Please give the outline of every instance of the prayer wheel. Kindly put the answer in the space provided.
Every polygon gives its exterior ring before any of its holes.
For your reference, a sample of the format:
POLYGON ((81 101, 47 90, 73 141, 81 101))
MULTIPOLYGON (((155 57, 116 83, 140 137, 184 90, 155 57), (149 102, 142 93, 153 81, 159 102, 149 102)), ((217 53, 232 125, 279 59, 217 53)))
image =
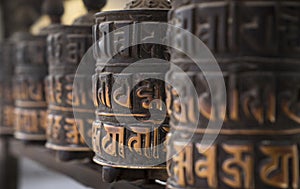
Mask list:
MULTIPOLYGON (((82 57, 85 53, 92 43, 90 27, 80 26, 57 26, 57 32, 53 33, 48 36, 48 50, 49 70, 49 74, 46 81, 47 100, 49 104, 48 111, 48 119, 47 142, 46 147, 58 151, 81 151, 91 151, 86 145, 83 137, 81 137, 78 127, 82 129, 87 128, 86 124, 91 124, 88 120, 82 119, 82 125, 78 125, 73 114, 73 110, 78 106, 82 106, 82 103, 88 103, 89 96, 88 92, 90 91, 88 86, 81 86, 81 88, 77 87, 78 91, 73 91, 73 83, 77 67, 82 57), (77 99, 78 105, 75 104, 75 98, 77 99)), ((93 110, 81 110, 91 114, 93 114, 93 110)))
POLYGON ((48 37, 48 50, 49 72, 46 82, 47 100, 49 104, 48 109, 48 116, 47 139, 46 147, 53 150, 57 151, 58 159, 66 161, 76 159, 80 159, 88 157, 92 157, 93 154, 87 145, 85 139, 92 137, 87 135, 90 133, 87 129, 91 130, 94 114, 92 96, 92 84, 90 75, 75 75, 77 69, 80 63, 82 58, 92 45, 92 25, 94 21, 92 13, 100 10, 105 5, 105 1, 101 0, 96 3, 94 0, 92 5, 88 4, 91 1, 84 1, 88 7, 89 13, 75 20, 74 25, 70 26, 62 25, 56 25, 56 32, 51 33, 48 37), (73 80, 77 77, 76 84, 73 80))
POLYGON ((44 78, 47 74, 46 47, 46 36, 41 35, 39 36, 33 36, 29 34, 24 34, 27 36, 22 40, 16 42, 17 60, 15 67, 14 85, 15 107, 15 138, 22 140, 35 141, 44 141, 46 138, 45 134, 47 111, 46 113, 47 104, 45 100, 44 83, 44 78))
MULTIPOLYGON (((220 71, 209 68, 210 62, 199 59, 200 67, 209 69, 204 71, 196 66, 191 59, 179 52, 172 51, 171 56, 172 62, 184 70, 196 91, 196 96, 192 95, 191 88, 186 87, 186 78, 182 73, 172 70, 167 74, 167 78, 174 81, 174 86, 168 85, 166 89, 167 93, 167 105, 170 116, 170 124, 171 130, 168 140, 168 169, 169 177, 167 188, 174 189, 181 189, 212 188, 216 189, 239 188, 252 189, 256 188, 275 189, 299 188, 299 137, 300 133, 299 104, 299 92, 300 80, 299 76, 300 18, 300 1, 210 1, 194 0, 186 1, 176 0, 175 7, 170 14, 170 23, 186 30, 198 38, 210 49, 219 65, 220 71), (214 82, 208 83, 215 78, 223 78, 226 90, 221 91, 214 82), (213 103, 212 99, 219 99, 222 93, 226 101, 217 101, 213 103), (220 120, 224 122, 221 128, 215 127, 220 120), (207 128, 208 122, 212 122, 212 127, 207 128), (196 127, 190 127, 196 123, 196 127), (206 143, 211 139, 212 143, 206 143)), ((171 43, 180 49, 182 44, 192 38, 180 32, 169 32, 171 43)), ((189 48, 191 54, 200 54, 199 49, 189 48)), ((188 43, 190 48, 194 43, 188 43)))
POLYGON ((149 44, 145 42, 148 38, 154 38, 160 34, 166 35, 166 31, 151 30, 151 29, 146 30, 139 26, 138 23, 166 23, 168 11, 170 8, 170 2, 166 0, 155 1, 141 0, 137 0, 129 2, 125 10, 103 12, 96 14, 96 24, 93 31, 94 42, 95 46, 94 51, 97 61, 96 73, 93 79, 93 95, 94 103, 97 108, 96 113, 96 119, 93 124, 92 138, 93 146, 93 150, 96 154, 94 161, 99 164, 104 166, 103 173, 104 180, 111 181, 118 177, 114 169, 123 169, 157 170, 165 171, 165 138, 169 129, 168 120, 168 116, 160 120, 156 120, 156 115, 165 114, 165 109, 162 104, 165 102, 165 96, 164 77, 169 67, 168 63, 156 60, 159 59, 167 61, 169 57, 165 46, 157 44, 149 44), (139 41, 137 45, 131 45, 133 41, 139 41), (104 61, 103 57, 107 57, 109 61, 104 61))
POLYGON ((60 22, 60 18, 64 11, 63 5, 61 0, 45 0, 43 4, 43 12, 48 15, 51 21, 50 26, 43 28, 38 35, 33 35, 28 32, 23 32, 16 35, 18 36, 13 36, 16 53, 16 63, 14 71, 14 85, 15 117, 14 121, 15 133, 14 131, 15 138, 25 141, 29 141, 44 142, 46 139, 47 115, 47 106, 45 90, 45 79, 48 74, 47 49, 47 35, 53 32, 56 30, 55 26, 60 22))
POLYGON ((13 134, 13 120, 14 104, 12 92, 13 91, 12 87, 13 69, 13 64, 12 57, 13 47, 12 42, 6 41, 1 43, 0 52, 0 135, 6 135, 13 134))

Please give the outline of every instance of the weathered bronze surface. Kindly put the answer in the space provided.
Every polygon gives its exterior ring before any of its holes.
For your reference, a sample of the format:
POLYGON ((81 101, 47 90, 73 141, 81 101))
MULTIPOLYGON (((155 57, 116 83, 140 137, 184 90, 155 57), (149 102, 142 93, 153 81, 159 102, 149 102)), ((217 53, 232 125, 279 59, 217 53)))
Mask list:
POLYGON ((44 85, 44 78, 47 74, 46 47, 46 36, 33 36, 29 34, 23 39, 16 43, 17 60, 15 68, 14 85, 15 109, 15 117, 14 121, 15 127, 15 138, 23 140, 38 141, 46 139, 45 133, 47 112, 46 111, 47 105, 45 100, 44 85))
POLYGON ((14 101, 12 93, 13 89, 12 89, 13 67, 13 47, 12 43, 7 40, 7 41, 1 43, 0 50, 0 134, 2 135, 13 134, 13 119, 14 105, 14 101))
MULTIPOLYGON (((171 56, 174 63, 189 73, 189 77, 193 83, 198 95, 196 100, 191 94, 185 83, 181 82, 184 78, 180 73, 170 72, 167 77, 175 82, 179 90, 175 90, 174 86, 167 86, 167 105, 170 116, 171 134, 169 135, 168 154, 175 154, 168 163, 169 179, 167 188, 194 188, 214 188, 225 189, 229 188, 270 189, 299 188, 299 123, 299 61, 300 1, 183 1, 188 3, 184 5, 178 0, 177 8, 171 12, 171 23, 183 28, 189 31, 198 37, 209 47, 216 57, 221 68, 226 87, 227 103, 211 104, 212 95, 218 95, 218 93, 211 93, 206 79, 217 77, 217 73, 212 70, 205 78, 203 73, 186 57, 182 54, 174 51, 171 56), (216 140, 211 146, 207 146, 202 140, 204 136, 208 137, 214 134, 218 134, 218 130, 205 128, 209 119, 214 122, 224 118, 224 123, 216 140), (196 124, 195 111, 199 116, 199 122, 195 131, 189 126, 196 124), (186 137, 191 137, 191 142, 185 145, 186 137), (199 2, 192 5, 188 2, 199 2), (186 95, 181 96, 182 92, 186 95)), ((174 45, 180 47, 181 42, 189 40, 179 33, 170 35, 174 40, 174 45)), ((193 53, 197 53, 197 49, 193 49, 193 53)))
MULTIPOLYGON (((148 58, 154 58, 168 60, 168 54, 165 46, 153 44, 143 44, 135 46, 131 46, 131 41, 139 39, 141 43, 149 37, 154 37, 158 35, 157 31, 146 31, 138 28, 137 23, 142 22, 154 22, 158 23, 167 21, 168 8, 171 6, 167 1, 162 1, 148 4, 147 1, 133 1, 127 6, 128 10, 113 11, 98 13, 96 16, 96 22, 93 35, 96 46, 94 50, 96 55, 97 61, 96 73, 93 79, 93 93, 94 103, 97 108, 96 115, 96 119, 93 125, 93 151, 97 154, 94 158, 95 162, 104 166, 118 168, 141 169, 165 169, 164 160, 166 156, 164 146, 166 135, 169 129, 167 118, 161 122, 155 119, 156 115, 163 114, 164 108, 161 103, 150 104, 151 101, 156 100, 164 101, 165 97, 165 92, 163 79, 167 70, 169 69, 169 64, 157 61, 139 62, 134 69, 126 69, 136 62, 148 58), (102 56, 109 56, 113 55, 108 63, 102 62, 102 56), (150 166, 145 164, 150 163, 160 162, 160 165, 150 166), (121 51, 114 55, 111 54, 117 51, 121 51), (130 47, 123 50, 120 50, 125 47, 130 47), (100 41, 104 42, 102 47, 100 41), (144 79, 146 78, 157 78, 155 79, 144 79), (130 27, 126 29, 121 27, 130 27), (109 35, 110 32, 115 34, 109 35)), ((113 174, 114 170, 104 168, 103 173, 106 181, 116 179, 119 175, 113 174)), ((159 31, 165 35, 165 31, 159 31)))

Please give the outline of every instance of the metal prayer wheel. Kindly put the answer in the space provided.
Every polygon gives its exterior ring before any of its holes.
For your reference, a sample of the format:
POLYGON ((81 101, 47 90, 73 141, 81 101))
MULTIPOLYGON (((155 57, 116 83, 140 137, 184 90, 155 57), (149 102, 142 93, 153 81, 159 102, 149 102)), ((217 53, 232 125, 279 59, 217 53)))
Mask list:
POLYGON ((49 103, 48 112, 48 119, 47 142, 46 147, 57 151, 74 152, 83 152, 90 151, 83 138, 80 134, 79 128, 81 129, 88 128, 87 124, 91 125, 93 120, 86 119, 95 113, 93 110, 89 110, 88 107, 92 106, 91 90, 91 86, 84 86, 88 79, 89 78, 82 76, 82 86, 76 86, 76 90, 74 90, 73 85, 75 74, 78 66, 83 56, 92 44, 92 40, 91 27, 85 26, 57 26, 57 31, 48 36, 48 52, 49 74, 46 80, 47 102, 49 103), (79 120, 74 118, 73 111, 73 107, 75 111, 82 111, 82 118, 79 120), (79 108, 85 108, 86 109, 76 109, 79 108))
MULTIPOLYGON (((93 143, 93 150, 96 154, 94 161, 99 164, 104 166, 104 170, 110 167, 116 168, 139 169, 165 169, 164 161, 165 157, 165 150, 164 148, 165 138, 169 128, 167 117, 160 121, 155 119, 156 114, 162 114, 164 107, 159 103, 150 104, 152 100, 158 100, 164 102, 165 98, 164 79, 165 74, 169 67, 168 63, 155 60, 145 61, 140 60, 153 58, 165 60, 168 60, 168 54, 165 46, 154 44, 143 43, 143 40, 157 36, 158 31, 143 30, 136 24, 149 22, 156 23, 166 23, 168 11, 170 4, 168 1, 151 1, 139 0, 137 1, 131 1, 127 6, 126 10, 103 12, 96 14, 96 24, 94 27, 93 34, 95 45, 94 53, 97 59, 97 64, 96 73, 93 79, 93 89, 94 103, 97 108, 96 115, 96 119, 93 125, 92 139, 93 143), (140 44, 131 46, 132 41, 140 40, 140 44), (108 57, 111 55, 107 63, 101 58, 104 56, 108 57), (154 164, 159 161, 161 163, 151 166, 146 164, 151 162, 154 164), (146 79, 151 77, 156 79, 146 79), (113 52, 119 52, 114 55, 113 52), (154 116, 150 116, 152 112, 154 116)), ((166 31, 161 31, 165 37, 166 31)))
MULTIPOLYGON (((299 188, 299 97, 299 61, 300 1, 187 1, 183 4, 178 0, 176 9, 172 10, 169 22, 190 32, 203 41, 214 54, 221 69, 226 88, 226 102, 212 103, 211 99, 222 92, 216 88, 213 94, 207 80, 221 76, 216 70, 207 71, 206 75, 198 68, 183 54, 173 51, 171 57, 172 61, 187 72, 197 94, 196 98, 190 94, 190 89, 186 87, 181 74, 171 70, 167 77, 174 82, 176 86, 167 86, 167 104, 170 120, 171 132, 169 136, 168 151, 169 156, 168 167, 169 177, 167 188, 177 189, 216 188, 220 189, 235 188, 254 189, 258 188, 275 189, 299 188), (207 128, 208 120, 215 124, 219 119, 224 121, 220 130, 213 127, 207 128), (201 140, 205 137, 209 138, 212 134, 217 136, 213 143, 208 146, 201 140), (189 126, 194 124, 198 124, 195 129, 189 126), (198 119, 194 118, 195 113, 199 115, 198 119), (188 137, 191 141, 185 144, 188 137)), ((188 39, 180 33, 169 33, 174 46, 180 47, 180 40, 188 39)), ((194 53, 201 53, 194 49, 194 53)))
POLYGON ((47 74, 46 47, 46 36, 42 35, 38 36, 33 36, 29 34, 23 34, 24 38, 16 43, 17 61, 15 66, 14 79, 15 114, 15 137, 18 139, 32 141, 44 141, 46 138, 45 134, 47 111, 46 113, 47 106, 44 89, 44 79, 47 74))
MULTIPOLYGON (((45 78, 48 74, 47 49, 47 35, 55 30, 55 27, 49 26, 42 29, 38 35, 32 35, 27 32, 20 33, 13 37, 17 54, 14 72, 14 78, 15 116, 14 124, 15 130, 15 138, 27 141, 46 141, 47 111, 47 105, 45 93, 45 78)), ((49 16, 52 25, 58 24, 64 11, 63 5, 61 0, 45 0, 43 4, 43 12, 49 16)))
MULTIPOLYGON (((53 150, 57 151, 57 155, 60 160, 66 160, 80 159, 93 156, 93 154, 87 145, 85 140, 90 140, 91 127, 94 116, 93 104, 92 97, 92 87, 91 76, 78 73, 75 75, 77 69, 84 55, 92 45, 92 26, 95 21, 92 13, 100 10, 105 5, 106 1, 86 1, 84 2, 89 12, 85 15, 75 20, 73 26, 63 26, 65 25, 56 26, 56 31, 48 36, 48 49, 49 75, 47 78, 46 88, 49 106, 48 109, 48 118, 47 141, 46 147, 53 150)), ((92 64, 94 70, 94 62, 84 62, 85 66, 92 64)))
POLYGON ((14 102, 12 92, 13 91, 12 87, 13 65, 12 57, 13 47, 12 43, 8 41, 6 41, 1 43, 0 52, 0 134, 2 135, 13 134, 13 122, 14 102))

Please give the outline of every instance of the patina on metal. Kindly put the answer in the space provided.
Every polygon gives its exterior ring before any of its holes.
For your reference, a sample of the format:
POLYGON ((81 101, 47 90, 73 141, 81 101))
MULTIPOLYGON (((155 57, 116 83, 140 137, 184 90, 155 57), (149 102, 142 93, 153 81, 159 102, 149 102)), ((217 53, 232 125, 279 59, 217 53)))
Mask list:
MULTIPOLYGON (((167 188, 174 189, 218 188, 219 189, 236 188, 259 189, 257 188, 272 189, 299 189, 299 131, 299 90, 300 82, 299 73, 300 69, 299 62, 300 1, 189 1, 193 3, 181 4, 183 1, 178 0, 179 6, 171 12, 170 22, 192 33, 201 39, 214 54, 221 68, 226 87, 227 103, 221 103, 211 104, 212 95, 220 95, 211 92, 204 74, 183 54, 173 51, 171 56, 174 63, 182 68, 187 72, 198 94, 196 100, 186 87, 181 73, 173 72, 168 73, 168 78, 175 81, 177 90, 172 86, 167 86, 167 104, 170 116, 170 122, 171 130, 168 147, 168 154, 175 154, 168 163, 169 180, 167 188), (224 119, 221 131, 206 128, 208 120, 214 122, 224 119), (202 139, 218 133, 218 137, 211 146, 206 146, 202 139), (199 121, 195 131, 189 126, 196 123, 195 112, 199 115, 199 121), (184 143, 186 136, 192 136, 189 144, 184 143), (186 95, 181 96, 182 92, 186 95)), ((169 34, 174 46, 180 47, 185 38, 181 32, 169 34)), ((213 70, 207 74, 208 78, 217 77, 217 73, 213 70)), ((201 53, 194 49, 194 53, 201 53)))
POLYGON ((6 135, 13 134, 13 122, 14 102, 12 92, 13 91, 12 87, 13 69, 14 65, 13 64, 13 44, 9 40, 5 40, 7 41, 2 42, 0 48, 0 135, 6 135))
MULTIPOLYGON (((112 181, 118 178, 119 171, 113 168, 142 169, 146 170, 153 169, 164 172, 165 168, 164 160, 166 156, 164 146, 165 138, 169 128, 168 117, 161 121, 156 120, 154 114, 160 115, 165 113, 162 103, 158 103, 150 104, 154 100, 165 100, 164 76, 169 67, 168 63, 157 61, 142 62, 143 59, 154 58, 168 60, 168 54, 165 46, 154 44, 142 44, 135 46, 130 45, 133 40, 140 39, 141 43, 148 38, 157 36, 157 31, 138 31, 137 23, 144 22, 166 23, 168 11, 170 7, 169 1, 151 1, 140 0, 133 1, 127 5, 126 10, 103 12, 96 14, 96 22, 93 35, 96 46, 94 50, 96 55, 97 61, 96 73, 93 79, 93 93, 94 103, 97 108, 92 134, 93 150, 96 154, 94 161, 99 164, 104 166, 103 173, 103 179, 106 181, 112 181), (108 56, 117 51, 121 51, 113 55, 108 63, 102 61, 101 56, 108 56), (132 69, 125 69, 137 62, 139 63, 132 69), (144 165, 152 161, 154 166, 144 165), (119 30, 110 36, 108 33, 119 30), (126 26, 132 29, 124 29, 126 26), (100 41, 104 42, 102 47, 100 41), (130 48, 121 49, 127 46, 130 48), (138 80, 141 82, 134 84, 138 80), (160 162, 158 165, 154 162, 160 162)), ((159 31, 165 35, 166 31, 159 31)), ((141 175, 141 179, 148 176, 141 175)))
POLYGON ((66 161, 91 157, 93 154, 90 149, 86 144, 85 139, 91 138, 90 131, 85 131, 86 127, 91 129, 94 115, 94 111, 89 107, 93 107, 92 94, 92 84, 90 75, 76 75, 77 81, 74 86, 75 74, 83 56, 92 45, 92 26, 94 23, 94 16, 92 12, 98 11, 104 6, 106 1, 101 0, 97 1, 86 1, 84 2, 89 12, 85 15, 75 20, 74 25, 70 26, 62 25, 55 26, 56 30, 48 36, 48 50, 49 72, 46 82, 47 100, 49 104, 48 109, 48 117, 47 140, 46 147, 56 151, 58 159, 66 161), (82 136, 84 133, 87 135, 82 136), (75 119, 74 112, 76 116, 75 119))
MULTIPOLYGON (((46 101, 44 80, 48 73, 47 50, 47 35, 55 30, 55 28, 50 26, 41 30, 40 34, 36 35, 33 35, 27 32, 19 33, 14 38, 13 36, 16 54, 16 63, 14 71, 14 92, 15 108, 14 112, 15 116, 14 122, 15 132, 14 131, 15 138, 26 141, 46 141, 47 113, 47 103, 46 101)), ((45 0, 43 7, 43 11, 50 16, 52 24, 58 24, 63 13, 63 5, 61 0, 45 0)))

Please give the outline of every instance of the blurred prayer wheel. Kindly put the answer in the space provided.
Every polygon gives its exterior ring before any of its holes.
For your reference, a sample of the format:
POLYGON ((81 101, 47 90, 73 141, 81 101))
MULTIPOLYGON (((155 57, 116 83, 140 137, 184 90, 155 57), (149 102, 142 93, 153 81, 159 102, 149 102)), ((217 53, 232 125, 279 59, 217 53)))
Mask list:
POLYGON ((43 12, 48 15, 51 21, 51 25, 42 29, 38 35, 32 35, 26 32, 20 33, 13 37, 17 54, 16 63, 14 71, 14 86, 15 108, 15 118, 14 122, 15 130, 15 138, 26 141, 46 141, 47 111, 47 105, 45 93, 45 78, 48 74, 47 49, 47 35, 55 31, 55 25, 60 24, 60 18, 64 11, 63 3, 62 0, 45 0, 43 4, 43 12))
POLYGON ((24 38, 16 43, 17 59, 15 67, 14 85, 15 107, 15 137, 18 139, 32 141, 44 141, 46 138, 45 134, 47 111, 46 113, 47 104, 45 100, 44 85, 44 78, 47 74, 46 47, 46 36, 42 35, 38 36, 33 36, 29 34, 25 34, 24 38))
MULTIPOLYGON (((168 167, 169 177, 167 188, 174 189, 219 188, 217 189, 238 188, 252 189, 256 188, 275 189, 299 188, 299 141, 300 132, 299 89, 300 85, 299 66, 300 1, 184 1, 178 0, 176 9, 172 10, 170 17, 170 23, 189 31, 203 41, 214 54, 222 73, 215 70, 204 72, 195 66, 193 62, 184 55, 178 52, 172 51, 171 57, 172 61, 187 73, 197 94, 196 98, 191 93, 191 89, 186 87, 186 83, 182 74, 172 70, 168 73, 167 77, 175 82, 174 86, 167 86, 167 104, 170 117, 171 132, 168 139, 168 167), (224 79, 226 88, 226 102, 211 102, 213 97, 218 97, 223 92, 208 84, 209 80, 220 76, 224 79), (213 124, 219 120, 225 120, 221 128, 207 128, 208 120, 213 124), (210 146, 203 140, 211 137, 216 134, 218 136, 210 146), (199 114, 199 120, 195 118, 194 114, 199 114), (195 129, 189 125, 198 124, 195 129), (188 137, 191 141, 186 143, 188 137)), ((180 32, 174 33, 169 32, 173 45, 180 49, 185 40, 191 39, 180 32)), ((209 67, 204 60, 199 60, 203 65, 209 67)), ((196 54, 198 49, 189 48, 196 54)))
POLYGON ((168 117, 164 117, 162 120, 156 119, 157 115, 165 114, 165 109, 162 105, 165 100, 164 76, 169 68, 168 63, 159 61, 156 59, 168 60, 168 54, 165 46, 156 44, 148 44, 144 42, 148 39, 158 37, 160 33, 165 37, 166 31, 151 29, 146 30, 139 26, 138 23, 166 23, 168 11, 170 4, 167 0, 154 1, 142 0, 131 1, 127 6, 127 10, 103 12, 96 14, 96 23, 93 34, 95 46, 94 53, 96 55, 97 63, 96 74, 93 79, 93 93, 94 103, 97 108, 96 115, 96 119, 93 125, 92 139, 93 143, 93 150, 96 154, 94 161, 99 164, 104 166, 103 174, 109 174, 111 178, 103 180, 115 180, 116 175, 108 173, 107 170, 114 172, 113 168, 141 169, 148 170, 152 169, 165 170, 165 138, 169 128, 168 123, 168 117), (140 40, 140 44, 132 46, 132 41, 140 40), (109 57, 107 63, 101 58, 104 56, 109 57), (142 61, 146 59, 151 59, 148 61, 142 61))
MULTIPOLYGON (((61 26, 57 26, 57 32, 53 33, 48 36, 48 49, 49 71, 49 75, 46 80, 47 100, 49 104, 48 111, 48 121, 47 142, 46 146, 51 149, 61 151, 91 151, 86 145, 83 137, 81 137, 78 127, 82 129, 87 128, 86 124, 90 124, 93 122, 86 119, 81 120, 82 125, 78 125, 79 121, 76 122, 73 113, 73 107, 75 111, 78 106, 82 107, 85 103, 89 103, 91 89, 87 86, 77 86, 78 91, 73 91, 73 83, 77 67, 81 59, 85 53, 92 44, 92 36, 90 27, 82 26, 61 26)), ((85 112, 93 115, 94 110, 85 109, 80 109, 85 112)))
POLYGON ((13 63, 12 58, 13 46, 11 42, 7 41, 1 43, 0 50, 0 135, 14 134, 13 133, 13 122, 14 102, 12 92, 13 91, 12 87, 13 69, 13 63))
POLYGON ((87 4, 91 1, 84 1, 88 6, 89 13, 75 20, 74 24, 70 26, 61 25, 56 27, 56 31, 48 36, 48 49, 49 75, 46 81, 47 100, 49 104, 48 111, 47 143, 45 147, 57 151, 57 155, 60 160, 66 160, 80 159, 93 156, 93 154, 87 145, 85 140, 91 138, 90 132, 85 129, 91 129, 94 115, 94 110, 90 109, 93 105, 92 96, 92 84, 90 75, 75 75, 77 69, 84 55, 92 45, 92 24, 94 24, 94 17, 91 12, 95 12, 100 10, 105 5, 105 1, 102 0, 87 4), (75 76, 77 79, 75 84, 74 82, 75 76), (85 137, 81 135, 86 134, 85 137))

